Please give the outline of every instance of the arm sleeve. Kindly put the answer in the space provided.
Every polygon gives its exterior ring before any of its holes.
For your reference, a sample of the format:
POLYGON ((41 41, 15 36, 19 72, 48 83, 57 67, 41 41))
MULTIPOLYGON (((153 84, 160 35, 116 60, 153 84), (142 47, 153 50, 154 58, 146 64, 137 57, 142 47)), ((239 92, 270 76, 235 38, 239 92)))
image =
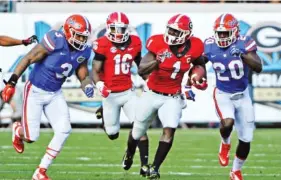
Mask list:
POLYGON ((95 53, 94 58, 94 60, 101 61, 105 61, 106 58, 103 54, 95 53))
POLYGON ((50 30, 52 31, 47 32, 44 36, 41 42, 40 42, 46 50, 50 53, 54 51, 62 48, 64 44, 65 39, 63 34, 60 32, 54 30, 50 30))
POLYGON ((255 41, 250 36, 246 36, 245 42, 244 45, 244 49, 245 53, 247 53, 253 51, 257 51, 257 46, 255 41))
POLYGON ((135 58, 134 61, 135 62, 137 66, 139 66, 142 56, 141 57, 141 52, 139 52, 135 58))

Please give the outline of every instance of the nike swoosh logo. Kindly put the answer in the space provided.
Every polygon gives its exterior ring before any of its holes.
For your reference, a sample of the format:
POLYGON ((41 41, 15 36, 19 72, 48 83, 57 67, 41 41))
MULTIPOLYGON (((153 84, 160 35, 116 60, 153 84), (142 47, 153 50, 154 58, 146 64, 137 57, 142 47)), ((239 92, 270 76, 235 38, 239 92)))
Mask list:
POLYGON ((220 157, 222 156, 219 156, 219 161, 220 159, 221 164, 225 164, 227 162, 225 160, 220 157))

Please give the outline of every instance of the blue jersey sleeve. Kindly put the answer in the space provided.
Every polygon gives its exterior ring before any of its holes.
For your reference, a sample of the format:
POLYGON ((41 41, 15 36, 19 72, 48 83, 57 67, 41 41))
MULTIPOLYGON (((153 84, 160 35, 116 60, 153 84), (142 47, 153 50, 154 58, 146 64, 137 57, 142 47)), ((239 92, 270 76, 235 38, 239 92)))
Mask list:
POLYGON ((46 51, 47 49, 50 53, 56 50, 58 50, 62 48, 63 48, 65 41, 65 37, 62 32, 53 30, 52 30, 48 32, 44 35, 44 36, 41 42, 41 44, 45 47, 46 51))
POLYGON ((204 54, 209 60, 210 58, 212 46, 215 42, 216 41, 212 38, 207 38, 204 42, 204 54))
POLYGON ((255 40, 249 36, 246 36, 245 38, 244 45, 244 49, 245 53, 247 53, 253 51, 257 51, 257 46, 255 40))

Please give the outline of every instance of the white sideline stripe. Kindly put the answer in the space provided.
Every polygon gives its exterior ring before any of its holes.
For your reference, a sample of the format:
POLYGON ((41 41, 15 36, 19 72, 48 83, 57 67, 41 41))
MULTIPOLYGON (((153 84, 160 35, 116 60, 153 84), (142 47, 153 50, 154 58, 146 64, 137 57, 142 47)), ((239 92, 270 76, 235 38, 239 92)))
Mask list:
MULTIPOLYGON (((176 160, 179 162, 218 162, 218 160, 216 159, 190 159, 186 158, 188 159, 182 159, 176 160)), ((8 159, 22 159, 29 160, 40 159, 43 157, 41 156, 36 157, 32 156, 4 156, 8 159)), ((251 160, 252 163, 269 163, 267 162, 274 163, 281 163, 281 160, 275 160, 277 159, 269 160, 265 160, 258 159, 260 160, 251 160)), ((89 157, 89 160, 85 160, 80 158, 82 157, 77 157, 76 160, 87 161, 92 161, 105 159, 106 158, 98 157, 89 157)), ((59 157, 60 160, 68 160, 71 158, 65 157, 59 157)), ((71 157, 72 159, 74 158, 72 157, 71 157)), ((232 160, 229 161, 232 162, 232 160)))
MULTIPOLYGON (((55 171, 52 173, 57 174, 102 174, 117 175, 124 174, 139 175, 139 173, 135 172, 100 172, 86 171, 80 172, 82 171, 55 171)), ((203 176, 225 176, 228 174, 226 173, 201 173, 183 172, 174 172, 170 171, 166 173, 160 173, 163 175, 170 175, 189 176, 198 176, 196 175, 203 176)), ((281 174, 243 174, 243 176, 263 177, 272 177, 281 176, 281 174)), ((0 173, 11 173, 24 174, 28 174, 34 171, 0 171, 0 173)))
MULTIPOLYGON (((65 167, 63 166, 78 167, 120 167, 123 165, 119 164, 80 164, 74 163, 76 164, 71 164, 67 163, 69 164, 54 164, 51 166, 65 167)), ((199 169, 222 169, 222 167, 220 166, 193 166, 195 165, 191 166, 187 165, 188 166, 181 166, 177 165, 169 166, 170 165, 164 167, 171 168, 182 168, 199 169)), ((243 168, 250 169, 269 169, 267 168, 274 169, 280 169, 281 167, 273 166, 243 166, 243 168)), ((6 164, 2 163, 4 164, 0 164, 0 166, 27 166, 25 165, 31 166, 35 166, 38 164, 20 163, 12 163, 6 164)), ((140 164, 134 164, 133 167, 140 167, 140 164)))

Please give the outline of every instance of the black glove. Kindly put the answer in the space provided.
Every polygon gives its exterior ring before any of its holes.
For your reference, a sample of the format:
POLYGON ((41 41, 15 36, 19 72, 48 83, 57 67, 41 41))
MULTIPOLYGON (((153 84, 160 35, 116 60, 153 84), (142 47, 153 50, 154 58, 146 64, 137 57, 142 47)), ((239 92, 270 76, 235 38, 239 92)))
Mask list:
POLYGON ((38 43, 38 39, 36 35, 32 35, 32 36, 26 39, 22 40, 22 42, 25 46, 29 45, 33 43, 38 43))

